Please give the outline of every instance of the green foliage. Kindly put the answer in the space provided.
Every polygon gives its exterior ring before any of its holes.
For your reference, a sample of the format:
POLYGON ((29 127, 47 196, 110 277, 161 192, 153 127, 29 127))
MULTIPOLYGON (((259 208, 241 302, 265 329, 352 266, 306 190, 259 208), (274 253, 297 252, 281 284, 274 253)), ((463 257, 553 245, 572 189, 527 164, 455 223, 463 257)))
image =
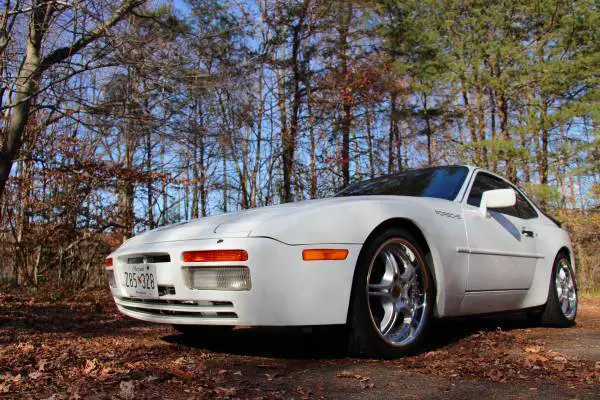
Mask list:
POLYGON ((463 136, 460 150, 471 156, 470 162, 504 172, 503 166, 512 176, 548 182, 567 168, 580 171, 589 177, 598 173, 597 157, 592 156, 597 145, 589 126, 597 126, 600 109, 600 13, 595 0, 571 1, 543 0, 533 2, 526 0, 480 0, 465 2, 461 0, 425 0, 421 1, 379 0, 376 8, 381 19, 381 34, 385 37, 399 74, 410 78, 412 91, 432 94, 436 97, 431 107, 444 113, 434 117, 438 120, 454 120, 450 115, 462 115, 463 136))
POLYGON ((560 209, 561 207, 560 201, 561 199, 561 194, 559 190, 555 187, 549 185, 545 185, 532 183, 525 183, 523 186, 528 195, 538 204, 544 204, 546 209, 550 211, 560 209))

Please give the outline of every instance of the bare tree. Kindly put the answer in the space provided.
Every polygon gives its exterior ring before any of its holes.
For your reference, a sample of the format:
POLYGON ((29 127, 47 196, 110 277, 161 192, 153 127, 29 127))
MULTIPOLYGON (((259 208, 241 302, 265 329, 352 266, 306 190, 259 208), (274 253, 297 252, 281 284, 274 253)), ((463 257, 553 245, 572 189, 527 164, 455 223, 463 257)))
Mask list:
POLYGON ((72 57, 86 47, 103 36, 108 30, 136 7, 142 4, 146 0, 126 0, 106 19, 91 29, 76 35, 77 39, 69 45, 56 48, 44 55, 42 51, 42 44, 49 32, 54 28, 53 22, 57 20, 57 15, 65 12, 73 6, 66 6, 64 2, 41 0, 33 0, 30 10, 13 10, 4 12, 20 12, 29 14, 29 20, 24 48, 24 55, 17 76, 14 87, 14 96, 9 97, 9 104, 2 105, 4 110, 12 107, 12 114, 2 142, 2 146, 0 150, 0 198, 1 198, 9 176, 13 161, 17 156, 21 148, 24 133, 29 120, 31 104, 40 87, 40 81, 43 74, 52 67, 72 57))

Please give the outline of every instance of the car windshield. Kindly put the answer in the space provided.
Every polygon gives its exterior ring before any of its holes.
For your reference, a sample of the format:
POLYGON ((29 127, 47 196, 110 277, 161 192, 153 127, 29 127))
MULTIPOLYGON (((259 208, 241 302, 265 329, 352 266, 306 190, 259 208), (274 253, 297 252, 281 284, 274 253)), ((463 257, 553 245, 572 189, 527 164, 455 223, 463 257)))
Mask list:
POLYGON ((339 197, 369 195, 390 195, 424 197, 429 197, 452 200, 456 197, 468 173, 468 168, 463 166, 446 166, 413 170, 394 175, 389 175, 353 184, 340 191, 334 197, 339 197))

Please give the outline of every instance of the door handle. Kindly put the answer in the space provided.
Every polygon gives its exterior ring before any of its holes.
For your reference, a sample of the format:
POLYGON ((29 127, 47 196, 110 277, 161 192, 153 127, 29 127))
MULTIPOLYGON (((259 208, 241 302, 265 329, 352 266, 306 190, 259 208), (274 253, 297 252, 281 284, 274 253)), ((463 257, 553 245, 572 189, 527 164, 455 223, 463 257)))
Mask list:
POLYGON ((534 232, 531 230, 525 229, 527 228, 522 228, 521 233, 525 236, 530 237, 534 237, 534 232))

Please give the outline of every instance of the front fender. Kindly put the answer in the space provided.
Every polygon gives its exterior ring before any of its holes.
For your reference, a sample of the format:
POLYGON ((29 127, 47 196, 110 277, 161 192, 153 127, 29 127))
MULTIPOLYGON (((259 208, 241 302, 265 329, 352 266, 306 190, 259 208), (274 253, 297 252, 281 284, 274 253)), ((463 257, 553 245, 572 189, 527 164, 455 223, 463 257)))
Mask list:
POLYGON ((325 204, 264 220, 251 231, 250 237, 269 237, 290 245, 321 244, 364 244, 371 233, 380 225, 386 221, 399 218, 409 220, 420 229, 428 244, 433 262, 434 277, 438 290, 436 304, 436 314, 440 316, 455 315, 464 294, 467 278, 467 254, 457 253, 457 248, 468 246, 460 204, 438 199, 410 198, 402 198, 391 196, 371 196, 350 201, 325 204))

